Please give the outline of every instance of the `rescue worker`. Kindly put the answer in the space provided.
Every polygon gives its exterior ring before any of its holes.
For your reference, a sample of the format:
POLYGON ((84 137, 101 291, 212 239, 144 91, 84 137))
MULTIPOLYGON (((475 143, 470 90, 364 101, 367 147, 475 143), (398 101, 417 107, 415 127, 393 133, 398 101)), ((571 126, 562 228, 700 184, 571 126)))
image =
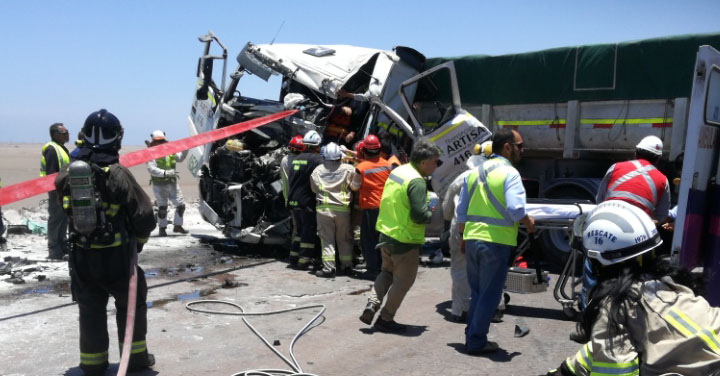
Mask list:
POLYGON ((667 217, 670 206, 670 189, 668 180, 663 173, 658 170, 656 166, 662 156, 663 146, 662 140, 655 136, 646 136, 636 146, 635 156, 634 160, 614 164, 608 170, 600 184, 595 202, 600 203, 607 200, 621 200, 634 205, 643 210, 656 221, 661 221, 667 217))
POLYGON ((470 287, 468 282, 466 258, 464 253, 460 251, 460 243, 461 235, 458 229, 458 225, 455 210, 459 196, 460 190, 466 178, 473 170, 478 168, 484 160, 482 156, 476 155, 472 155, 466 163, 467 170, 462 173, 451 183, 446 192, 442 205, 444 221, 449 222, 449 237, 448 241, 449 245, 451 261, 450 271, 452 284, 451 291, 451 317, 453 322, 466 322, 470 299, 470 287))
MULTIPOLYGON (((117 118, 105 109, 89 114, 83 126, 83 146, 75 163, 83 161, 92 166, 95 196, 102 202, 95 217, 95 228, 90 235, 81 235, 78 230, 92 217, 74 214, 72 192, 68 169, 64 167, 55 180, 56 189, 63 197, 64 206, 71 218, 73 248, 70 259, 71 285, 74 299, 78 302, 80 327, 80 368, 88 375, 103 375, 108 365, 108 339, 106 306, 110 294, 115 300, 117 330, 122 354, 122 343, 125 331, 131 252, 136 252, 130 248, 134 243, 139 254, 156 224, 150 200, 128 169, 118 164, 123 132, 122 126, 117 118)), ((147 307, 146 303, 147 287, 143 270, 137 265, 137 295, 133 339, 128 371, 137 371, 152 366, 155 361, 154 356, 148 353, 146 341, 147 323, 146 319, 147 307)))
POLYGON ((327 127, 324 133, 324 138, 326 141, 331 140, 344 145, 352 145, 355 135, 355 130, 351 126, 351 117, 353 113, 352 108, 348 106, 334 106, 332 109, 328 117, 329 119, 327 127))
POLYGON ((481 167, 472 171, 466 178, 460 192, 456 212, 459 230, 462 234, 460 250, 466 254, 468 279, 471 291, 471 301, 468 311, 465 344, 467 354, 476 355, 499 350, 498 344, 487 340, 487 333, 496 308, 501 297, 506 278, 512 248, 517 245, 518 226, 521 221, 530 234, 534 229, 534 220, 525 213, 526 195, 519 173, 513 166, 520 162, 524 140, 517 131, 505 128, 493 134, 493 155, 483 163, 481 167))
POLYGON ((292 167, 289 176, 288 204, 291 208, 291 212, 299 232, 301 239, 297 249, 299 256, 296 267, 301 270, 307 270, 310 266, 310 261, 316 258, 317 233, 316 204, 316 197, 310 187, 310 176, 317 166, 323 163, 323 157, 318 154, 322 140, 321 136, 314 130, 306 133, 302 140, 306 151, 298 155, 292 162, 292 167))
POLYGON ((393 169, 400 166, 402 163, 392 151, 392 137, 389 132, 381 128, 378 132, 378 138, 380 141, 381 148, 380 146, 381 157, 387 160, 391 165, 393 169))
MULTIPOLYGON (((306 149, 302 141, 303 137, 299 135, 295 135, 289 142, 288 146, 290 153, 284 156, 281 161, 280 167, 283 197, 285 202, 285 206, 289 209, 288 202, 288 196, 289 184, 288 179, 292 166, 292 161, 301 153, 306 149)), ((291 215, 292 227, 292 244, 289 256, 289 261, 290 265, 296 265, 299 257, 299 250, 300 238, 294 216, 291 215)))
POLYGON ((396 333, 405 331, 408 326, 395 322, 394 317, 405 296, 414 283, 418 270, 420 249, 425 241, 425 225, 430 222, 434 207, 428 206, 429 198, 425 177, 432 175, 438 165, 440 149, 425 139, 421 139, 416 141, 411 153, 410 162, 393 170, 386 181, 382 195, 376 228, 380 233, 378 246, 382 253, 382 264, 381 271, 374 283, 366 306, 359 319, 364 323, 370 325, 383 300, 387 296, 384 307, 374 325, 375 330, 396 333))
POLYGON ((323 267, 315 273, 320 277, 334 277, 336 273, 347 275, 351 273, 353 265, 352 251, 353 247, 352 237, 350 232, 351 226, 350 205, 352 201, 352 194, 350 190, 350 185, 353 180, 355 172, 352 166, 341 162, 343 152, 337 144, 329 143, 324 147, 323 156, 325 161, 312 172, 310 181, 312 190, 316 195, 317 228, 321 242, 323 267), (336 248, 340 267, 335 268, 336 248))
POLYGON ((370 134, 362 141, 365 159, 356 166, 356 173, 352 182, 351 189, 358 192, 359 198, 359 206, 362 214, 360 236, 360 242, 366 264, 366 269, 369 277, 374 279, 381 270, 381 260, 380 250, 376 248, 378 242, 379 234, 375 226, 377 221, 383 189, 392 169, 388 161, 381 157, 381 145, 377 136, 370 134))
MULTIPOLYGON (((664 174, 655 167, 662 155, 663 147, 662 140, 655 136, 647 136, 636 145, 635 158, 630 161, 613 164, 608 170, 600 184, 595 202, 599 203, 609 200, 619 200, 627 202, 641 209, 658 223, 666 219, 670 208, 670 189, 668 181, 664 174)), ((587 294, 591 287, 595 285, 595 278, 591 270, 589 260, 585 260, 580 306, 583 310, 587 303, 587 294)), ((574 340, 579 338, 574 336, 574 340)))
POLYGON ((588 339, 576 354, 566 359, 558 369, 550 371, 547 375, 581 376, 590 375, 668 375, 703 376, 720 374, 720 339, 716 334, 720 329, 720 308, 710 306, 707 301, 682 284, 683 273, 667 273, 662 264, 656 265, 649 253, 661 245, 662 241, 653 221, 644 210, 621 200, 610 200, 602 203, 593 210, 582 225, 582 246, 598 279, 598 285, 592 290, 588 307, 582 314, 578 327, 587 334, 588 339))
MULTIPOLYGON (((49 216, 47 224, 48 252, 48 259, 62 260, 64 256, 69 251, 67 242, 68 220, 67 216, 63 210, 59 195, 56 191, 50 191, 48 195, 48 212, 49 216)), ((45 144, 41 150, 41 162, 40 177, 59 172, 64 167, 68 165, 70 161, 68 151, 64 145, 69 141, 69 133, 62 123, 55 123, 50 126, 49 130, 51 141, 45 144)))
MULTIPOLYGON (((173 233, 187 234, 189 232, 182 227, 185 208, 184 199, 177 181, 178 177, 176 169, 176 163, 184 161, 188 153, 187 150, 179 153, 152 160, 147 163, 147 167, 150 174, 153 187, 153 191, 158 208, 158 215, 159 237, 167 237, 166 229, 168 224, 167 218, 168 210, 168 200, 175 206, 175 211, 173 221, 173 233)), ((151 139, 148 148, 168 142, 162 130, 157 130, 151 133, 151 139)))

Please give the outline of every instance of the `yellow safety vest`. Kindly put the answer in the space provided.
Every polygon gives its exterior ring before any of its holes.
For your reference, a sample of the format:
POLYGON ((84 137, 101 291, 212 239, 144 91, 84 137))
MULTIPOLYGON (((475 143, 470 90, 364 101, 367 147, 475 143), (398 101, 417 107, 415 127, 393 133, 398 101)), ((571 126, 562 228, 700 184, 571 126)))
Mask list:
MULTIPOLYGON (((176 162, 177 158, 175 154, 171 154, 171 155, 156 159, 155 161, 158 168, 165 170, 171 170, 176 168, 176 162)), ((157 183, 161 183, 175 181, 175 177, 158 177, 152 176, 151 178, 152 182, 157 183)))
POLYGON ((379 213, 376 225, 376 230, 402 243, 415 244, 423 244, 425 240, 425 224, 418 224, 412 221, 410 217, 410 206, 407 191, 410 182, 418 178, 422 179, 422 175, 409 163, 392 170, 384 186, 380 204, 379 213))
POLYGON ((50 146, 51 146, 55 149, 56 155, 58 159, 58 163, 59 169, 62 169, 65 165, 69 164, 69 156, 61 146, 53 141, 50 141, 43 146, 41 150, 41 163, 40 176, 42 177, 46 176, 46 161, 44 155, 45 150, 50 146))
POLYGON ((492 158, 483 163, 480 167, 469 174, 467 178, 467 187, 470 198, 467 210, 467 221, 464 228, 463 239, 471 239, 513 246, 517 246, 518 222, 512 220, 506 210, 506 201, 504 193, 504 184, 507 174, 513 167, 507 160, 499 158, 492 158))

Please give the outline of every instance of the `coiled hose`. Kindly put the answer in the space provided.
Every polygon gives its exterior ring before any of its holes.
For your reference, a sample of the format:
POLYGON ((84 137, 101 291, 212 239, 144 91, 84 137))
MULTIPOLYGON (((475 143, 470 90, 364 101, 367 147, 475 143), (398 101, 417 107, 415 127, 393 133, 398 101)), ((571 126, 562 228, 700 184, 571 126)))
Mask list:
POLYGON ((248 370, 233 374, 232 376, 282 376, 286 375, 299 376, 316 376, 318 375, 303 372, 296 359, 293 352, 294 345, 300 337, 311 329, 313 324, 322 316, 326 309, 326 305, 318 304, 280 310, 261 312, 245 312, 243 308, 238 304, 232 302, 217 300, 198 300, 186 304, 186 309, 195 312, 239 316, 246 325, 269 348, 288 365, 293 369, 291 370, 269 369, 248 370), (260 316, 276 314, 315 308, 320 308, 320 310, 294 337, 291 342, 289 348, 290 360, 277 350, 246 320, 245 316, 260 316), (241 312, 220 311, 193 307, 202 304, 212 305, 213 304, 227 305, 238 309, 241 312))

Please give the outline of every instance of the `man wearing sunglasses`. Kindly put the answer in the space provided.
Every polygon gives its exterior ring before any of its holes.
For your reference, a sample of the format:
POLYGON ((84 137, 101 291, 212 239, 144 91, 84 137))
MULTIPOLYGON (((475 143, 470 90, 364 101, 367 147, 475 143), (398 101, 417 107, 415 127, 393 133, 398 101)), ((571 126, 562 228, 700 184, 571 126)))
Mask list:
MULTIPOLYGON (((61 260, 68 251, 67 235, 68 219, 63 209, 62 204, 56 191, 49 191, 48 206, 49 216, 47 224, 48 252, 49 250, 48 259, 61 260)), ((44 145, 42 149, 40 176, 44 176, 59 172, 64 166, 68 165, 70 160, 68 150, 63 145, 69 141, 69 133, 62 123, 55 123, 50 126, 49 130, 51 141, 44 145)))
POLYGON ((533 232, 534 220, 525 213, 526 194, 519 173, 513 166, 520 162, 523 146, 522 136, 516 130, 502 129, 493 135, 492 142, 493 155, 478 168, 469 173, 462 185, 456 210, 457 221, 462 238, 459 249, 466 254, 468 280, 471 292, 471 300, 467 315, 467 321, 465 346, 468 354, 475 355, 498 351, 498 344, 487 340, 490 323, 501 297, 507 273, 507 267, 511 251, 517 244, 519 222, 523 223, 529 233, 533 232))

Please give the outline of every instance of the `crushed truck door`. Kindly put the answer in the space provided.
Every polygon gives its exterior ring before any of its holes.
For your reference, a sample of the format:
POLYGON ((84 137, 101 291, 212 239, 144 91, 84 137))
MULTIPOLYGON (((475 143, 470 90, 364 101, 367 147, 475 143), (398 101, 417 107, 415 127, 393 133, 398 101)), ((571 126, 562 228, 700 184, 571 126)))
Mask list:
MULTIPOLYGON (((688 124, 678 203, 678 213, 673 237, 672 252, 675 261, 685 268, 691 269, 697 266, 704 266, 707 286, 717 286, 720 281, 720 185, 717 180, 720 174, 718 138, 720 131, 720 52, 709 46, 701 46, 698 50, 689 109, 688 124)), ((707 289, 707 300, 714 306, 720 306, 720 289, 707 289)))
MULTIPOLYGON (((203 55, 199 59, 196 74, 196 86, 190 115, 188 119, 188 127, 190 135, 195 135, 209 131, 215 128, 219 114, 218 105, 221 95, 212 78, 214 60, 223 60, 222 81, 222 88, 224 88, 227 59, 227 50, 217 37, 211 31, 207 34, 198 38, 204 45, 203 55), (222 48, 222 56, 217 56, 210 55, 210 49, 214 40, 222 48)), ((193 176, 197 177, 201 166, 207 162, 209 149, 202 145, 189 150, 187 166, 193 176)))
POLYGON ((427 138, 441 149, 440 164, 432 176, 432 182, 433 190, 441 197, 455 178, 466 170, 465 163, 472 154, 474 145, 483 142, 491 137, 491 132, 477 119, 468 112, 461 108, 461 102, 454 63, 450 61, 434 67, 419 74, 403 82, 400 88, 400 96, 415 133, 427 138), (441 74, 441 80, 449 86, 444 94, 449 94, 449 103, 443 105, 438 99, 434 102, 437 107, 438 115, 436 120, 421 123, 418 116, 419 110, 416 104, 411 100, 417 91, 417 87, 421 80, 427 80, 441 74))

